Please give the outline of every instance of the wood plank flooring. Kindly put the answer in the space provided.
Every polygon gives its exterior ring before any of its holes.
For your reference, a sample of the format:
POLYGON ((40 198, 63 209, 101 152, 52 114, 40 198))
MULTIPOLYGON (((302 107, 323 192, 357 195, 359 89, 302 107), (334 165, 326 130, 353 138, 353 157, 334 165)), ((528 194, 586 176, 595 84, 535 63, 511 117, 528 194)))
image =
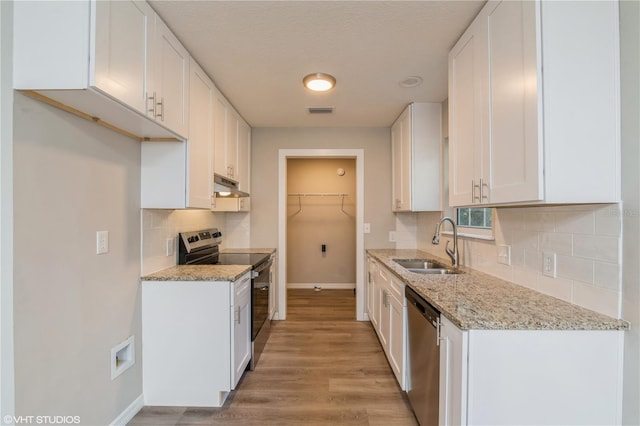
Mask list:
POLYGON ((417 425, 405 394, 401 391, 370 323, 355 321, 355 297, 352 290, 289 290, 287 321, 273 321, 270 337, 255 371, 246 371, 236 390, 231 393, 224 407, 218 408, 144 407, 129 424, 134 425, 311 425, 353 425, 390 426, 417 425))

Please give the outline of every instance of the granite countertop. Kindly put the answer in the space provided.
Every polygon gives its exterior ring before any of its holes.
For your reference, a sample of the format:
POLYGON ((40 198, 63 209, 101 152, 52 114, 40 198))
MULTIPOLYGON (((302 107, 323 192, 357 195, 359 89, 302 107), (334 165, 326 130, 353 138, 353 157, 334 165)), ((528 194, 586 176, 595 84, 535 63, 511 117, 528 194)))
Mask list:
POLYGON ((178 265, 141 277, 141 281, 231 281, 235 281, 247 272, 251 270, 251 265, 178 265))
POLYGON ((422 296, 461 329, 508 330, 621 330, 630 328, 626 321, 619 320, 506 281, 465 267, 460 267, 461 274, 440 275, 418 274, 410 272, 394 262, 393 259, 430 258, 450 265, 450 261, 418 250, 370 249, 366 252, 391 271, 406 284, 422 296))
MULTIPOLYGON (((141 277, 141 281, 235 281, 251 269, 251 265, 178 265, 141 277)), ((276 248, 230 248, 221 250, 221 253, 241 253, 245 254, 261 253, 272 254, 276 252, 276 248)))

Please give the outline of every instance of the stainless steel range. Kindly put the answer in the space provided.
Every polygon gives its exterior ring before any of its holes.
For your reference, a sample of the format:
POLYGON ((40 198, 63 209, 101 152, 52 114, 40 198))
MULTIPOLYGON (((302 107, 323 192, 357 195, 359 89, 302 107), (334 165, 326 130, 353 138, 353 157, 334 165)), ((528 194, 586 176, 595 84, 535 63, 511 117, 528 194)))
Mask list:
POLYGON ((271 266, 273 262, 269 253, 254 253, 248 252, 220 253, 219 246, 222 242, 222 233, 215 228, 198 231, 179 233, 178 265, 251 265, 252 269, 251 274, 253 287, 251 305, 252 326, 251 330, 252 342, 252 358, 250 364, 250 370, 254 369, 257 363, 269 336, 270 327, 269 310, 269 294, 272 282, 271 266))

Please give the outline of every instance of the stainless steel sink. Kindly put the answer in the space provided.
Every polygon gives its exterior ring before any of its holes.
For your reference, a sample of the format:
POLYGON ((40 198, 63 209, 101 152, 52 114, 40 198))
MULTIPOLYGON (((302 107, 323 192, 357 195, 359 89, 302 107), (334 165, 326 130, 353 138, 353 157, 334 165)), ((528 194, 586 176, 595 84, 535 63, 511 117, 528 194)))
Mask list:
POLYGON ((421 274, 458 274, 462 272, 458 270, 450 268, 439 262, 428 259, 393 259, 394 262, 411 272, 421 274))

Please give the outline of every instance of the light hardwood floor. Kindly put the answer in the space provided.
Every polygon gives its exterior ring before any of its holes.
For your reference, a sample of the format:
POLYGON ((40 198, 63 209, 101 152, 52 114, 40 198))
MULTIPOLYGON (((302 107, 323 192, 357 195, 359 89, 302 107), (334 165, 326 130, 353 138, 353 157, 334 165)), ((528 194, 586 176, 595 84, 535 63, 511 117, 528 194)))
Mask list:
POLYGON ((355 321, 355 297, 352 290, 289 290, 287 321, 273 321, 270 338, 255 371, 247 371, 222 408, 146 407, 128 424, 133 425, 338 425, 417 425, 405 394, 400 389, 370 323, 355 321))

